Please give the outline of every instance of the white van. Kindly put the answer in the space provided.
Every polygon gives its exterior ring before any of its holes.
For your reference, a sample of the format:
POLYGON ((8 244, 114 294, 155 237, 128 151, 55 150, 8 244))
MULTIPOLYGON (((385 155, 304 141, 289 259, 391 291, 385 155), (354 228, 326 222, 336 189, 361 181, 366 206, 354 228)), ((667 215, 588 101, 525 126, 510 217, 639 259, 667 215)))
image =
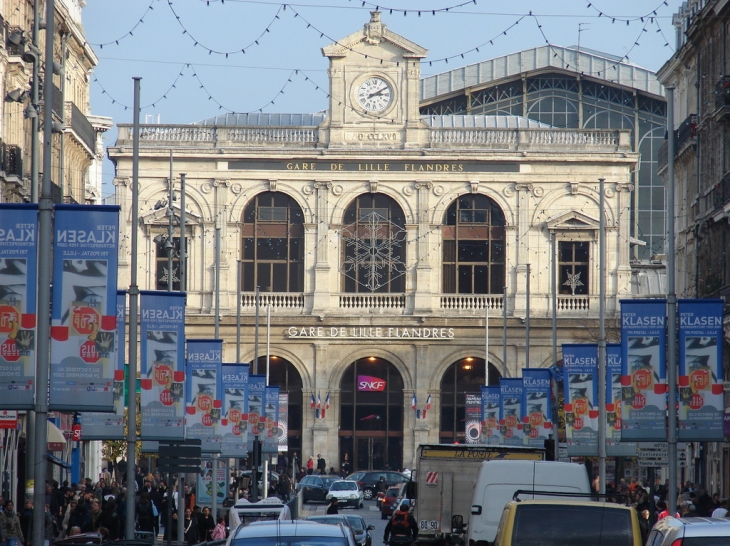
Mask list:
MULTIPOLYGON (((472 496, 471 514, 467 530, 469 546, 486 546, 487 542, 494 543, 500 518, 505 505, 512 500, 516 490, 542 491, 586 494, 591 492, 589 479, 585 465, 550 461, 507 460, 484 461, 479 469, 472 496)), ((520 499, 529 499, 552 498, 538 495, 521 494, 520 499)), ((576 497, 572 500, 586 500, 586 497, 576 497)), ((571 500, 570 497, 561 497, 561 500, 571 500)))
POLYGON ((229 517, 229 528, 233 530, 241 524, 245 525, 257 521, 284 520, 291 520, 292 518, 289 506, 280 499, 276 497, 269 497, 253 503, 245 499, 239 499, 230 510, 229 517))

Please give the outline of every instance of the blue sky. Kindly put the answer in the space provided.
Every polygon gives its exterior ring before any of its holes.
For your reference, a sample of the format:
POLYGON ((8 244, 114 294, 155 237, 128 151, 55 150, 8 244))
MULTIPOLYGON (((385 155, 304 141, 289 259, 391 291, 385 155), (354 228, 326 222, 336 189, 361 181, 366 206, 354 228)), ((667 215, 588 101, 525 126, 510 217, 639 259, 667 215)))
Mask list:
MULTIPOLYGON (((91 113, 111 117, 115 123, 132 123, 133 77, 141 77, 142 123, 185 124, 228 112, 316 112, 327 108, 327 63, 320 48, 357 30, 370 19, 369 12, 378 7, 388 28, 430 50, 422 66, 422 76, 440 73, 461 66, 546 44, 584 47, 616 55, 651 70, 658 70, 674 52, 675 32, 671 21, 681 2, 677 0, 525 0, 500 1, 426 0, 303 0, 289 4, 268 0, 90 0, 82 12, 86 36, 100 59, 91 81, 91 113)), ((113 164, 104 162, 105 194, 111 191, 113 164)), ((106 145, 114 144, 116 130, 106 134, 106 145)))

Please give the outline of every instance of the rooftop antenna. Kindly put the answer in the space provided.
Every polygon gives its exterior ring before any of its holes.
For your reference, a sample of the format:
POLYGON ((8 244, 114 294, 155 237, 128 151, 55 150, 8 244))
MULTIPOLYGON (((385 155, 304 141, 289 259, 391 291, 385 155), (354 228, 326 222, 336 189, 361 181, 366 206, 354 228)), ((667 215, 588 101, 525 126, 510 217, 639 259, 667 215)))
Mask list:
POLYGON ((581 33, 586 30, 588 30, 583 28, 584 27, 590 26, 590 23, 583 22, 579 22, 581 23, 578 23, 578 43, 577 50, 579 54, 580 52, 581 33))

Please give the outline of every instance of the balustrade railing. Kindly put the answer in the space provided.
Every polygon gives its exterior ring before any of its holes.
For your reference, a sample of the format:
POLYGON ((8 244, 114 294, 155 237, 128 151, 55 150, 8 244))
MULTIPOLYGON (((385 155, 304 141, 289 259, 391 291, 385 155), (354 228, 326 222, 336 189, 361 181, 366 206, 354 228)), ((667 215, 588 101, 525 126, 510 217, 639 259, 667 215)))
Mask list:
POLYGON ((501 294, 497 295, 478 295, 456 294, 450 294, 440 296, 440 308, 448 310, 477 310, 492 309, 501 311, 503 308, 503 297, 501 294))
POLYGON ((406 302, 406 294, 360 294, 355 293, 351 294, 339 294, 339 309, 401 309, 405 308, 406 302))
MULTIPOLYGON (((301 310, 304 306, 304 295, 301 293, 291 293, 268 292, 264 293, 259 293, 259 304, 262 309, 270 305, 274 309, 297 309, 301 310)), ((241 306, 245 309, 255 309, 256 305, 256 298, 255 293, 248 292, 241 294, 241 306)))

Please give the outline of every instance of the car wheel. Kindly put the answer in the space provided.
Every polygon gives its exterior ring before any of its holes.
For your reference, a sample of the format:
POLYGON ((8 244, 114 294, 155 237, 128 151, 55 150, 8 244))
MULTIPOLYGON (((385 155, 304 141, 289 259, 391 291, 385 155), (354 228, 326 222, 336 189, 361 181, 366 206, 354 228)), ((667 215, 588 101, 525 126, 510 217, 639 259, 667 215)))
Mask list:
POLYGON ((363 491, 363 496, 365 500, 370 500, 373 498, 374 494, 374 490, 370 488, 365 488, 363 491))

